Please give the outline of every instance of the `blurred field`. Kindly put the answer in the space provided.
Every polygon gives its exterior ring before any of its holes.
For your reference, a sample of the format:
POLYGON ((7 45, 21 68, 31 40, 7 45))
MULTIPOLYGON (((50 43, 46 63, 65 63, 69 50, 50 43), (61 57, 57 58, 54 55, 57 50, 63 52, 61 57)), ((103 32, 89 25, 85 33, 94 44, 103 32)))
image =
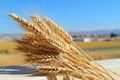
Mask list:
POLYGON ((17 43, 13 42, 1 42, 0 45, 0 54, 14 54, 15 53, 16 55, 17 51, 15 50, 17 43))
POLYGON ((0 50, 6 49, 8 50, 12 50, 17 47, 15 46, 18 45, 14 42, 0 42, 0 50))
MULTIPOLYGON (((110 42, 110 41, 108 42, 85 42, 87 43, 83 42, 76 42, 77 46, 78 44, 80 48, 81 47, 85 52, 96 60, 106 59, 119 58, 120 58, 120 41, 114 41, 110 42)), ((0 66, 11 65, 18 65, 25 64, 24 57, 20 54, 18 53, 21 53, 15 50, 17 44, 14 42, 2 42, 4 43, 0 43, 0 66)))
POLYGON ((15 49, 17 44, 14 42, 4 42, 0 43, 0 66, 4 66, 13 65, 17 65, 24 64, 25 63, 24 58, 22 55, 23 54, 21 54, 17 51, 15 49))
POLYGON ((5 55, 7 54, 1 54, 0 57, 0 66, 5 66, 14 65, 18 65, 25 64, 24 57, 22 55, 18 54, 11 54, 5 55))
POLYGON ((78 44, 79 46, 80 47, 89 55, 96 60, 111 59, 116 58, 120 58, 120 41, 107 41, 103 42, 76 42, 77 46, 78 44))
POLYGON ((116 46, 120 46, 120 41, 107 41, 103 42, 76 42, 77 45, 79 45, 79 47, 84 48, 88 48, 99 47, 103 47, 116 46))

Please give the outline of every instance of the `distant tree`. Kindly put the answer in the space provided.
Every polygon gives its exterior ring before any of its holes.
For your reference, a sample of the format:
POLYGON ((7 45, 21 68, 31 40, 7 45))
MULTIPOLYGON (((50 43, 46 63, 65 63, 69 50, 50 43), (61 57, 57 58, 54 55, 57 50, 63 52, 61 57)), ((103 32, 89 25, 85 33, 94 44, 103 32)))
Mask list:
POLYGON ((77 35, 74 35, 71 37, 76 38, 77 38, 77 35))
POLYGON ((116 37, 118 35, 115 33, 111 33, 110 35, 111 39, 112 37, 116 37))

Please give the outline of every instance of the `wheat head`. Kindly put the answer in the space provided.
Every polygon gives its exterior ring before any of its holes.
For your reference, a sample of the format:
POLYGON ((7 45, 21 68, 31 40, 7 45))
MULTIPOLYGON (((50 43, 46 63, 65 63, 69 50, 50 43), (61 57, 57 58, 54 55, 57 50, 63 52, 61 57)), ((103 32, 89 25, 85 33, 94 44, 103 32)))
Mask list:
POLYGON ((24 54, 26 57, 26 61, 32 63, 42 64, 41 66, 37 66, 36 69, 41 73, 43 73, 47 75, 49 80, 57 80, 56 76, 61 75, 63 75, 63 80, 70 80, 70 76, 75 77, 73 78, 78 78, 81 80, 116 80, 110 75, 110 71, 106 69, 102 66, 96 63, 91 63, 90 59, 91 60, 95 61, 91 58, 81 49, 74 43, 70 35, 59 26, 53 22, 53 21, 46 17, 41 18, 35 15, 30 16, 30 17, 32 20, 32 22, 28 22, 24 19, 22 17, 18 16, 15 14, 10 14, 10 18, 11 16, 15 21, 21 25, 21 27, 25 29, 26 31, 24 35, 22 40, 15 41, 18 43, 17 51, 18 50, 25 53, 24 54))

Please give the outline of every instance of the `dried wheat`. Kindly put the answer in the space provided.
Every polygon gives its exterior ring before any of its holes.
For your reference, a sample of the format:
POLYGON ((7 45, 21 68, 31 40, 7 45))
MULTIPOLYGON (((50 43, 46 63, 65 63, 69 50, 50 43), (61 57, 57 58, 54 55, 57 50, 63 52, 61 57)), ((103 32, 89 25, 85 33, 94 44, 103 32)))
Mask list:
POLYGON ((46 17, 42 17, 44 18, 42 19, 37 16, 30 16, 33 21, 34 22, 28 22, 24 19, 21 17, 14 14, 10 14, 11 17, 23 27, 26 31, 22 40, 19 40, 17 41, 18 45, 17 49, 22 52, 24 52, 26 57, 27 61, 34 63, 42 64, 44 66, 37 66, 36 69, 41 73, 47 74, 49 80, 57 80, 56 76, 59 75, 63 75, 63 80, 70 80, 70 76, 81 79, 82 80, 115 80, 109 73, 109 71, 107 70, 102 66, 96 63, 91 63, 90 60, 91 60, 95 61, 91 58, 82 50, 73 42, 71 36, 65 31, 56 24, 51 20, 46 17))

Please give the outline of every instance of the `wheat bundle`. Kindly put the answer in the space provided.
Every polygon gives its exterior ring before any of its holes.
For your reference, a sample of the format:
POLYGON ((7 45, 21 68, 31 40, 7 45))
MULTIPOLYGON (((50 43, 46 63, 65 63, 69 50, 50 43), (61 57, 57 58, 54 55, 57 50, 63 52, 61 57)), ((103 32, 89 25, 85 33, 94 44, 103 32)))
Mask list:
POLYGON ((110 74, 110 72, 102 67, 102 66, 96 63, 91 63, 91 61, 92 59, 74 43, 70 35, 60 27, 47 17, 43 17, 41 18, 35 15, 29 17, 32 19, 32 22, 28 22, 24 19, 22 17, 18 16, 15 14, 10 14, 9 16, 11 17, 17 22, 21 25, 21 27, 25 29, 26 31, 22 40, 19 40, 17 41, 18 45, 17 49, 25 54, 26 58, 26 61, 33 63, 42 64, 41 66, 37 66, 36 69, 41 73, 43 73, 47 75, 49 80, 57 80, 56 76, 61 75, 63 76, 63 80, 70 80, 70 76, 77 78, 81 80, 115 80, 110 74))

